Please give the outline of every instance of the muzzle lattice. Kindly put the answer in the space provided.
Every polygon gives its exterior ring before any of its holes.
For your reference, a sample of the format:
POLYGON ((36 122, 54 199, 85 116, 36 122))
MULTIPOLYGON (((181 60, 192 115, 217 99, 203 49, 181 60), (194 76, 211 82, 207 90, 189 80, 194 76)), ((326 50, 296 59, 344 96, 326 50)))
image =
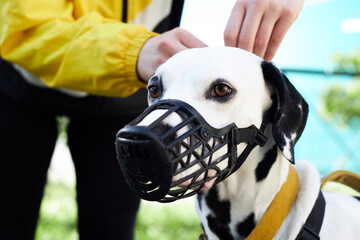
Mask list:
POLYGON ((143 199, 167 202, 194 195, 202 189, 206 182, 213 181, 217 183, 224 179, 240 166, 237 155, 237 143, 246 142, 253 147, 248 152, 255 146, 253 142, 259 130, 253 126, 243 129, 238 129, 234 123, 220 129, 214 128, 208 124, 196 110, 184 102, 176 100, 168 100, 155 103, 136 119, 118 132, 116 140, 118 159, 125 177, 131 188, 143 199), (144 118, 156 110, 160 110, 164 113, 148 125, 141 125, 144 118), (178 119, 174 126, 169 126, 170 119, 178 119))

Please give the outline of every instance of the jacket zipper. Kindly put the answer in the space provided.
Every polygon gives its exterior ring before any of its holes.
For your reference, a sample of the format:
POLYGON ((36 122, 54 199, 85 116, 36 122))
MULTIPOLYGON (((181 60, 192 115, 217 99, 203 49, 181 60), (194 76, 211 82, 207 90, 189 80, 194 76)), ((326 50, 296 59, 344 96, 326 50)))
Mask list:
POLYGON ((127 23, 127 14, 128 2, 127 0, 123 0, 122 16, 122 22, 127 23))

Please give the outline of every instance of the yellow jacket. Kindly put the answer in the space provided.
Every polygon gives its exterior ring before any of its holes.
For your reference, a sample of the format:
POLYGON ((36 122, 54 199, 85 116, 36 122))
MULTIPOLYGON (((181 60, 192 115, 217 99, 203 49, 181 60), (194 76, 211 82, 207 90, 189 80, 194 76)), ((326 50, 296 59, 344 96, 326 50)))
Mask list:
MULTIPOLYGON (((136 71, 137 58, 142 46, 146 40, 155 34, 143 26, 122 23, 123 1, 119 0, 0 0, 0 52, 2 58, 21 67, 42 80, 48 87, 69 89, 81 91, 96 95, 126 97, 145 85, 138 77, 136 71)), ((141 14, 149 8, 158 9, 151 0, 132 0, 127 3, 127 22, 141 23, 141 19, 147 20, 141 14)), ((171 5, 171 1, 164 0, 165 5, 171 5)))

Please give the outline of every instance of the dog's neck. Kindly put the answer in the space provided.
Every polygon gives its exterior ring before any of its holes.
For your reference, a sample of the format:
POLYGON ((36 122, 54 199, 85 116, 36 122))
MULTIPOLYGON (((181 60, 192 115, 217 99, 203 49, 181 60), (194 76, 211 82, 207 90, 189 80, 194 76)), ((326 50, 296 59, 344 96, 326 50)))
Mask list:
MULTIPOLYGON (((234 231, 234 229, 239 229, 239 225, 243 222, 246 229, 240 235, 244 236, 250 232, 263 216, 282 185, 286 180, 288 174, 289 164, 288 160, 284 158, 280 150, 276 145, 272 137, 271 131, 267 129, 266 134, 269 138, 268 143, 263 147, 255 147, 251 153, 239 169, 225 180, 209 190, 204 199, 210 210, 213 211, 212 206, 208 206, 210 202, 209 197, 214 199, 214 195, 217 195, 216 199, 218 206, 227 204, 229 209, 231 222, 229 227, 234 231)), ((239 146, 239 154, 245 146, 239 146)))
POLYGON ((218 188, 219 200, 227 198, 232 203, 231 212, 237 215, 236 218, 240 220, 248 216, 253 213, 255 222, 258 222, 262 217, 275 196, 286 179, 288 173, 289 163, 282 155, 280 150, 275 145, 265 146, 262 148, 256 147, 240 169, 223 182, 219 184, 218 188), (275 162, 271 163, 269 157, 267 159, 265 155, 271 155, 276 154, 275 162))

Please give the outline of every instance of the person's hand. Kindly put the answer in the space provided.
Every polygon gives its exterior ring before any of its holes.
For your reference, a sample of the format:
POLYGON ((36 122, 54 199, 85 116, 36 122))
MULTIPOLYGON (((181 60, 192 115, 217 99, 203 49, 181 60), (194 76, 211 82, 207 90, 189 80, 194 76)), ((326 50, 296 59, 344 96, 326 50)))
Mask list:
POLYGON ((253 53, 263 58, 268 61, 271 61, 275 54, 287 31, 298 16, 303 5, 303 0, 238 0, 233 8, 228 22, 224 32, 224 40, 226 46, 238 47, 253 53))
POLYGON ((206 45, 189 32, 180 28, 176 28, 172 30, 151 38, 146 41, 141 50, 138 58, 137 67, 137 71, 140 78, 145 81, 148 81, 149 78, 154 75, 157 68, 169 58, 173 55, 183 50, 191 48, 195 48, 206 47, 206 45))

